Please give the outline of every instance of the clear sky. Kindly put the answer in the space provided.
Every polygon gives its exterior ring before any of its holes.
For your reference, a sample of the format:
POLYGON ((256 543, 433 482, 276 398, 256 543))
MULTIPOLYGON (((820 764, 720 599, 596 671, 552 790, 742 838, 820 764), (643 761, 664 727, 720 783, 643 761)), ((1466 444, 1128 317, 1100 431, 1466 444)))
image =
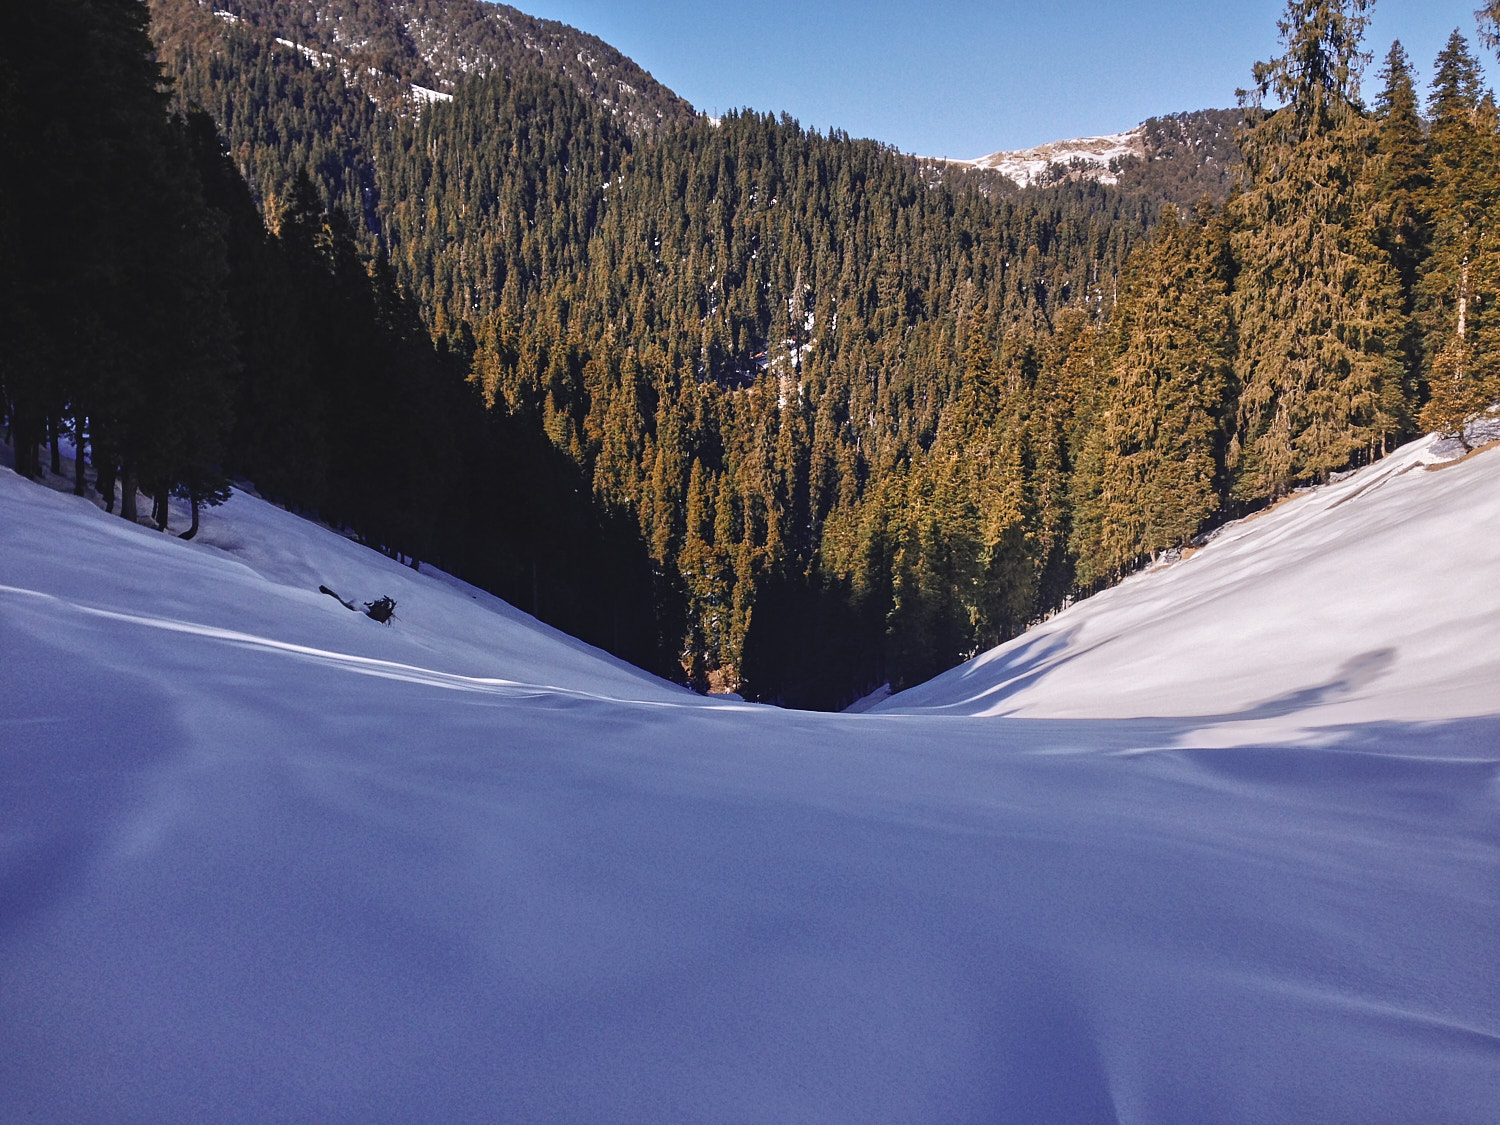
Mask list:
MULTIPOLYGON (((712 113, 742 107, 789 113, 810 128, 836 127, 925 155, 969 158, 1058 139, 1122 131, 1153 115, 1234 104, 1236 89, 1249 84, 1252 64, 1278 51, 1276 21, 1285 8, 1284 0, 686 0, 515 0, 513 7, 595 34, 626 54, 699 109, 712 113)), ((1454 27, 1460 27, 1495 78, 1494 55, 1478 45, 1473 15, 1478 0, 1377 0, 1365 48, 1374 56, 1366 90, 1395 37, 1405 44, 1424 92, 1434 59, 1454 27)))

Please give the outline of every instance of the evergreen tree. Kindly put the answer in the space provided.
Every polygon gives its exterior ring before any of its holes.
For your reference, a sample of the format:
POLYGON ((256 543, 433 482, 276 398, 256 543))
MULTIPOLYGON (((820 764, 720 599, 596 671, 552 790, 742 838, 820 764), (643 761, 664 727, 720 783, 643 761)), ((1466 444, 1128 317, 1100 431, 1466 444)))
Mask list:
POLYGON ((1239 336, 1236 376, 1241 388, 1238 433, 1230 451, 1237 498, 1248 501, 1278 497, 1300 481, 1321 479, 1360 456, 1377 456, 1402 423, 1388 408, 1391 381, 1400 382, 1402 321, 1399 276, 1380 246, 1372 212, 1374 186, 1367 175, 1366 155, 1374 143, 1373 126, 1356 101, 1363 56, 1358 50, 1368 4, 1363 0, 1290 0, 1280 24, 1285 54, 1255 67, 1254 102, 1271 94, 1284 104, 1273 111, 1262 109, 1243 137, 1249 183, 1234 205, 1234 247, 1238 270, 1232 305, 1239 336))
POLYGON ((1484 45, 1493 49, 1500 48, 1500 0, 1484 0, 1476 12, 1479 25, 1480 38, 1484 45))
POLYGON ((1496 393, 1496 366, 1492 357, 1497 330, 1495 303, 1500 297, 1500 231, 1496 225, 1500 194, 1494 105, 1483 92, 1479 68, 1463 37, 1456 30, 1439 56, 1428 108, 1432 123, 1429 142, 1436 221, 1419 288, 1419 316, 1424 332, 1429 400, 1420 417, 1424 427, 1462 436, 1465 421, 1488 404, 1496 393))
POLYGON ((1427 157, 1425 127, 1419 113, 1409 63, 1400 42, 1393 43, 1381 75, 1383 85, 1374 110, 1378 129, 1370 174, 1378 239, 1400 277, 1404 329, 1400 345, 1401 379, 1390 379, 1383 385, 1380 409, 1384 415, 1397 421, 1403 433, 1413 429, 1412 410, 1421 396, 1421 344, 1418 324, 1414 317, 1420 268, 1430 250, 1432 227, 1432 179, 1427 157))
POLYGON ((1409 61, 1400 41, 1393 43, 1380 76, 1382 85, 1373 113, 1378 125, 1376 152, 1379 163, 1374 175, 1374 188, 1381 210, 1379 226, 1382 245, 1397 266, 1408 301, 1416 285, 1418 266, 1427 254, 1430 236, 1432 179, 1426 152, 1426 129, 1421 117, 1409 61))
POLYGON ((33 117, 7 114, 4 123, 27 175, 7 174, 7 190, 19 209, 5 212, 3 243, 22 291, 7 294, 7 362, 3 377, 21 472, 38 473, 37 443, 67 425, 78 442, 75 492, 85 487, 83 458, 89 446, 112 505, 115 468, 123 481, 122 514, 134 519, 137 483, 149 486, 158 523, 165 528, 166 498, 179 485, 191 496, 222 491, 218 468, 236 364, 224 290, 225 252, 221 234, 196 173, 186 123, 168 117, 166 95, 147 32, 144 6, 64 0, 21 18, 17 53, 4 66, 24 111, 26 98, 56 96, 33 117))
POLYGON ((151 249, 143 231, 150 227, 152 200, 149 189, 136 190, 140 173, 160 168, 167 142, 166 103, 146 32, 146 11, 140 6, 62 0, 18 11, 5 38, 0 73, 5 95, 0 111, 7 160, 3 178, 6 208, 0 215, 0 251, 6 255, 2 320, 5 342, 0 360, 18 472, 40 475, 39 446, 68 410, 92 423, 76 430, 95 434, 109 423, 95 417, 94 403, 111 394, 120 400, 131 396, 140 368, 131 363, 136 325, 114 313, 128 274, 151 249))
POLYGON ((1080 581, 1087 586, 1122 574, 1136 561, 1169 547, 1184 545, 1220 507, 1226 430, 1230 404, 1232 350, 1222 231, 1217 224, 1183 223, 1169 210, 1149 244, 1136 250, 1127 267, 1109 333, 1107 371, 1074 485, 1076 508, 1074 541, 1080 581))

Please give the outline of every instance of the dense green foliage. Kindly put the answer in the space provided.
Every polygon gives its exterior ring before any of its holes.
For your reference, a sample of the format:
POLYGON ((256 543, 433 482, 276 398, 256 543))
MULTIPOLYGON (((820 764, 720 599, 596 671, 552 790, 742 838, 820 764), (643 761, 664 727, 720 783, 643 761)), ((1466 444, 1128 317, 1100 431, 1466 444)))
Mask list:
POLYGON ((1271 94, 1286 105, 1252 124, 1242 138, 1249 172, 1246 189, 1233 206, 1234 251, 1239 270, 1232 300, 1238 339, 1236 373, 1240 387, 1240 430, 1231 454, 1238 495, 1251 499, 1280 496, 1301 480, 1322 479, 1364 453, 1374 455, 1405 428, 1408 412, 1400 362, 1401 306, 1398 275, 1390 254, 1380 246, 1369 157, 1378 130, 1356 101, 1362 58, 1358 53, 1366 0, 1293 0, 1281 25, 1288 54, 1256 68, 1256 97, 1271 94))
MULTIPOLYGON (((692 681, 801 705, 834 706, 879 683, 922 680, 1228 516, 1381 454, 1420 423, 1454 432, 1497 392, 1489 350, 1497 274, 1495 114, 1461 36, 1447 47, 1424 119, 1400 45, 1389 54, 1373 110, 1357 101, 1365 0, 1289 0, 1280 58, 1258 65, 1246 109, 1151 122, 1147 160, 1124 162, 1117 187, 1083 181, 1009 192, 987 178, 942 174, 885 146, 751 112, 695 118, 659 91, 627 113, 602 83, 557 67, 474 5, 232 4, 233 21, 185 0, 152 0, 158 50, 185 113, 172 120, 149 66, 132 80, 160 156, 109 158, 167 170, 109 203, 143 213, 93 212, 85 164, 45 156, 24 102, 7 101, 6 139, 36 153, 38 182, 8 176, 5 195, 77 237, 77 257, 45 262, 25 223, 4 224, 7 278, 41 277, 33 296, 7 291, 8 358, 2 382, 24 472, 49 427, 91 425, 95 462, 209 499, 235 474, 396 554, 435 560, 584 637, 692 681), (82 316, 117 318, 121 338, 192 318, 200 333, 151 332, 157 352, 76 328, 82 316), (84 338, 139 365, 130 375, 69 353, 84 338), (170 197, 181 231, 151 226, 149 211, 170 197), (161 307, 114 301, 119 277, 135 285, 161 307), (452 101, 414 101, 410 81, 452 91, 452 101), (86 312, 63 295, 82 284, 98 299, 86 312)), ((9 64, 3 79, 26 98, 89 101, 44 49, 9 64)), ((96 22, 104 5, 62 6, 96 22)))
POLYGON ((1073 541, 1081 584, 1089 585, 1120 575, 1141 558, 1167 547, 1186 545, 1221 505, 1230 418, 1225 417, 1232 377, 1227 283, 1231 262, 1223 219, 1184 225, 1174 211, 1167 212, 1149 244, 1133 263, 1102 344, 1109 359, 1096 379, 1072 485, 1074 509, 1073 541))
POLYGON ((1244 123, 1244 111, 1238 110, 1205 110, 1149 119, 1145 124, 1145 158, 1130 158, 1118 161, 1119 187, 1128 192, 1149 192, 1166 201, 1181 204, 1195 204, 1206 196, 1218 204, 1225 199, 1240 173, 1244 159, 1236 139, 1244 123))

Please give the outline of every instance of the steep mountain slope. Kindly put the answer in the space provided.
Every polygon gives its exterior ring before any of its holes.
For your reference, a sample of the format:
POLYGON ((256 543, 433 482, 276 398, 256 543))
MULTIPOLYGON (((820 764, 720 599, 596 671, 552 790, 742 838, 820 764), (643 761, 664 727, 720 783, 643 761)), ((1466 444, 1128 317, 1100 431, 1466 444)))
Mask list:
POLYGON ((328 0, 224 0, 193 5, 191 0, 152 0, 158 16, 183 20, 194 5, 246 33, 257 34, 303 52, 315 66, 339 65, 354 82, 368 87, 373 95, 393 94, 387 80, 419 88, 417 103, 452 94, 457 84, 473 73, 537 70, 565 80, 634 129, 653 129, 693 117, 693 108, 659 83, 634 62, 594 36, 553 21, 538 19, 506 5, 470 0, 328 0))
POLYGON ((1056 141, 1026 150, 997 152, 963 163, 1000 172, 1022 187, 1074 176, 1093 179, 1099 182, 1114 183, 1118 181, 1117 168, 1119 160, 1130 158, 1141 159, 1145 157, 1144 124, 1125 132, 1103 136, 1056 141))
POLYGON ((1120 186, 1123 190, 1146 193, 1178 204, 1194 204, 1204 195, 1222 202, 1243 159, 1233 138, 1244 117, 1241 110, 1202 110, 1154 118, 1123 132, 1103 136, 1061 140, 1024 150, 1000 151, 972 160, 941 161, 954 167, 996 173, 1022 189, 1080 180, 1120 186))
POLYGON ((948 680, 893 701, 896 715, 814 715, 700 699, 576 645, 470 588, 395 563, 240 493, 211 514, 198 541, 181 543, 0 471, 0 1105, 5 1120, 1171 1121, 1488 1122, 1500 1093, 1500 955, 1493 933, 1500 902, 1500 702, 1493 685, 1500 600, 1485 534, 1500 508, 1500 449, 1438 472, 1388 473, 1426 456, 1418 449, 1228 533, 1197 557, 1084 605, 968 672, 1012 693, 1006 701, 948 680), (320 582, 361 601, 394 595, 398 618, 383 627, 316 592, 320 582), (1239 663, 1218 676, 1201 668, 1205 629, 1239 663), (1400 566, 1410 579, 1365 580, 1364 567, 1400 566), (963 712, 1022 708, 1047 718, 974 717, 963 712))

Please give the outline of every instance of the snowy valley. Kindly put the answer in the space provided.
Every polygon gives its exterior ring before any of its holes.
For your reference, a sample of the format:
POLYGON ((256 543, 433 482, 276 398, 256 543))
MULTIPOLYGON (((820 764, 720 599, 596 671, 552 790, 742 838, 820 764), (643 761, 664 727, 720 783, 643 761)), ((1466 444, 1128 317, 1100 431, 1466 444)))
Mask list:
POLYGON ((490 1120, 609 1121, 1489 1122, 1500 1097, 1500 498, 1500 448, 1470 455, 1430 439, 1220 533, 1202 550, 1071 607, 1020 638, 860 716, 802 713, 697 696, 606 656, 443 574, 413 570, 241 492, 207 516, 197 541, 182 543, 0 470, 0 966, 0 1119, 53 1121, 490 1120), (351 600, 396 599, 396 621, 385 627, 317 592, 322 583, 351 600))

